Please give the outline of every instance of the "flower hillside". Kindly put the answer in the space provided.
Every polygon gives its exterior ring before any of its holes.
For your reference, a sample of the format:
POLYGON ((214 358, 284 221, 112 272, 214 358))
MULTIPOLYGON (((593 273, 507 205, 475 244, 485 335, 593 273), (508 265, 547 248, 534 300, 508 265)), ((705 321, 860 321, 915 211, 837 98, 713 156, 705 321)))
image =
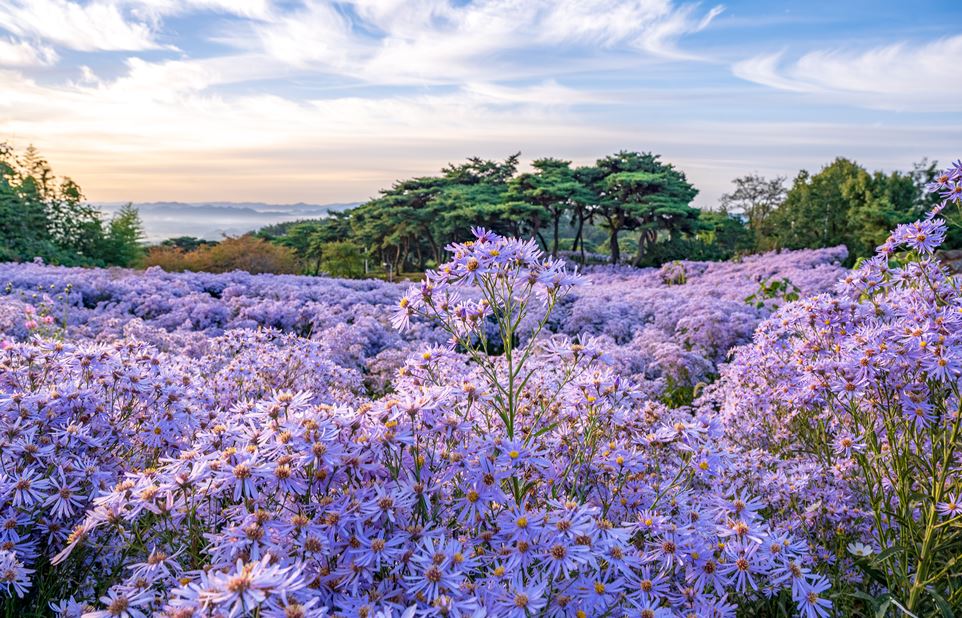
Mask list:
MULTIPOLYGON (((49 335, 61 330, 68 339, 110 342, 129 336, 165 349, 200 351, 210 339, 231 330, 269 328, 311 339, 329 348, 325 354, 339 365, 362 372, 371 391, 380 393, 389 387, 394 371, 422 344, 444 344, 448 335, 429 321, 417 320, 401 334, 393 327, 391 311, 405 291, 404 286, 382 282, 234 272, 225 274, 169 273, 154 267, 144 272, 53 267, 40 264, 0 264, 0 325, 7 340, 25 340, 39 331, 49 335)), ((836 264, 844 258, 844 252, 835 249, 795 251, 748 257, 737 263, 683 263, 689 274, 685 285, 665 285, 657 270, 594 266, 585 276, 591 283, 560 299, 544 328, 556 334, 602 336, 619 371, 654 396, 662 396, 675 387, 689 388, 712 377, 731 346, 747 342, 754 328, 775 306, 753 307, 744 300, 758 290, 760 283, 777 276, 797 283, 807 294, 828 290, 845 272, 836 264)))
MULTIPOLYGON (((841 249, 771 254, 725 263, 676 262, 662 269, 594 268, 582 273, 543 255, 536 244, 475 228, 471 241, 447 246, 449 260, 408 290, 391 284, 235 273, 219 275, 59 269, 36 264, 0 267, 8 286, 0 304, 0 520, 0 592, 7 615, 82 617, 386 616, 734 616, 951 615, 962 599, 955 572, 962 541, 959 384, 962 364, 962 304, 958 283, 934 257, 945 228, 936 209, 928 219, 897 228, 875 257, 849 272, 838 267, 841 249)), ((954 208, 962 171, 957 165, 934 186, 954 208)))

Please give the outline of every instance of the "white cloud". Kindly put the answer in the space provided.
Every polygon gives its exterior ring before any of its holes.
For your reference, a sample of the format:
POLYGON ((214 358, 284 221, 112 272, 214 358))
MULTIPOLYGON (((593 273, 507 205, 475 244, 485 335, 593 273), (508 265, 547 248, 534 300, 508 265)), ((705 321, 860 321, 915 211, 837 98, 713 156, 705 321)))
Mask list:
MULTIPOLYGON (((689 57, 677 48, 679 38, 704 29, 721 10, 719 6, 699 15, 697 4, 677 6, 670 0, 484 0, 456 5, 447 0, 358 0, 348 3, 313 2, 301 10, 285 14, 255 26, 254 30, 266 55, 298 67, 311 66, 321 70, 374 83, 405 83, 436 84, 534 77, 555 71, 580 57, 619 47, 639 51, 648 57, 676 58, 689 57), (525 51, 539 51, 546 52, 535 58, 525 58, 525 51)), ((243 47, 247 42, 237 37, 235 44, 243 47)))
POLYGON ((13 71, 1 74, 6 87, 0 91, 0 117, 10 119, 4 123, 5 131, 50 142, 79 143, 98 135, 104 149, 134 153, 173 149, 189 150, 303 147, 336 139, 343 146, 370 140, 416 137, 420 132, 437 137, 439 132, 449 132, 451 139, 483 135, 500 124, 506 135, 524 126, 557 127, 571 120, 563 109, 548 110, 539 103, 545 92, 560 95, 566 90, 550 85, 514 91, 501 87, 463 89, 447 94, 426 94, 377 98, 346 97, 298 101, 267 93, 226 96, 208 92, 207 85, 227 78, 210 65, 185 61, 150 63, 131 58, 126 76, 105 83, 87 71, 78 82, 60 86, 41 84, 13 71))
POLYGON ((41 39, 71 49, 84 51, 103 50, 138 50, 155 49, 161 47, 155 40, 150 26, 144 22, 128 21, 119 7, 112 3, 96 1, 86 4, 63 0, 8 0, 0 4, 0 27, 18 36, 41 39))
POLYGON ((492 104, 510 105, 515 104, 534 103, 546 106, 566 106, 589 104, 610 104, 618 102, 619 98, 587 91, 578 90, 564 86, 553 80, 546 80, 535 85, 514 87, 491 83, 474 82, 465 84, 463 90, 487 100, 492 104))
POLYGON ((13 67, 29 67, 48 66, 54 64, 59 58, 54 50, 46 46, 35 46, 25 41, 7 40, 0 39, 0 66, 13 67))
POLYGON ((681 50, 677 46, 677 42, 682 36, 702 31, 710 25, 714 18, 723 12, 723 6, 716 6, 700 18, 695 18, 695 5, 688 5, 674 11, 669 12, 664 18, 655 22, 636 42, 641 47, 656 55, 667 58, 682 59, 702 59, 698 56, 681 50))
POLYGON ((962 34, 921 45, 900 43, 860 51, 822 50, 807 53, 794 62, 783 63, 784 53, 757 56, 733 65, 734 74, 743 79, 781 90, 821 95, 830 99, 872 108, 901 110, 912 109, 931 111, 962 111, 962 84, 951 72, 951 59, 962 56, 962 34))
MULTIPOLYGON (((54 48, 131 50, 126 58, 103 54, 111 62, 77 61, 65 82, 33 78, 28 70, 0 70, 0 133, 19 144, 36 143, 60 172, 76 177, 94 200, 209 199, 324 202, 363 199, 397 178, 430 173, 464 156, 502 157, 521 148, 526 158, 554 155, 585 163, 620 148, 652 149, 683 168, 702 191, 697 203, 710 206, 735 175, 767 165, 766 173, 794 173, 801 164, 812 168, 842 153, 870 166, 903 167, 922 155, 948 158, 947 145, 962 138, 962 132, 910 124, 748 122, 698 123, 703 106, 758 110, 768 119, 791 117, 768 109, 769 93, 746 103, 743 86, 722 91, 714 85, 643 87, 621 75, 681 76, 679 59, 691 58, 682 37, 707 28, 721 9, 659 0, 478 0, 468 5, 448 0, 319 0, 293 10, 262 0, 99 0, 83 5, 65 0, 0 0, 0 27, 19 39, 0 40, 0 66, 24 68, 55 61, 54 48), (206 47, 203 59, 182 53, 159 60, 135 56, 137 50, 159 47, 177 34, 164 28, 170 17, 205 11, 190 31, 233 49, 206 47), (566 80, 573 73, 600 79, 566 80), (217 20, 225 12, 242 19, 217 20), (62 8, 57 18, 41 19, 62 8)), ((935 48, 902 46, 870 53, 817 52, 787 64, 779 55, 758 57, 737 65, 738 75, 780 89, 860 100, 900 101, 906 87, 932 89, 935 48), (923 66, 924 70, 900 70, 900 63, 923 66)), ((955 38, 939 48, 939 60, 962 53, 955 38)), ((959 102, 957 86, 942 77, 938 87, 959 102)))
POLYGON ((132 14, 141 18, 157 21, 165 17, 201 11, 207 11, 215 13, 229 14, 252 19, 267 19, 272 13, 272 6, 270 0, 114 0, 120 3, 129 6, 132 14))
POLYGON ((86 2, 75 0, 6 0, 0 3, 0 28, 22 37, 41 40, 69 49, 83 51, 136 51, 158 49, 176 49, 172 46, 160 43, 157 39, 165 18, 199 12, 229 14, 256 20, 268 19, 274 14, 270 0, 93 0, 86 2))
MULTIPOLYGON (((299 67, 306 67, 318 62, 334 70, 350 70, 363 50, 363 45, 350 35, 350 22, 333 7, 325 3, 312 5, 303 10, 277 17, 272 22, 255 27, 255 33, 263 46, 258 50, 283 63, 299 67)), ((246 37, 242 37, 236 44, 241 47, 250 45, 246 37)))

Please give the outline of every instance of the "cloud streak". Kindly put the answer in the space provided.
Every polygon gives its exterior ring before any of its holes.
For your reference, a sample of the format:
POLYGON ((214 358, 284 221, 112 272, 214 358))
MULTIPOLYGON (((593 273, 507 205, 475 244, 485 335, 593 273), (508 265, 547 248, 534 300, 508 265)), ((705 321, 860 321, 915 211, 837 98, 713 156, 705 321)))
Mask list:
POLYGON ((37 67, 53 65, 58 59, 56 52, 51 47, 34 45, 25 41, 7 40, 0 39, 0 67, 37 67))
POLYGON ((920 109, 931 111, 962 111, 962 82, 953 78, 950 63, 962 54, 962 35, 914 45, 903 42, 856 51, 836 50, 819 50, 806 53, 793 62, 785 62, 784 53, 764 54, 736 63, 732 70, 737 77, 779 90, 817 95, 827 99, 872 108, 897 110, 920 109))
MULTIPOLYGON (((621 47, 655 58, 689 58, 694 56, 679 49, 678 42, 683 36, 704 30, 721 11, 721 6, 700 13, 696 5, 675 6, 670 0, 485 0, 457 5, 446 0, 378 1, 361 0, 341 5, 319 2, 252 27, 261 52, 277 61, 301 68, 310 68, 376 84, 443 84, 545 76, 572 59, 621 47), (518 53, 554 50, 554 54, 541 55, 542 63, 517 62, 518 53)), ((249 41, 241 36, 232 43, 251 52, 249 41)))
POLYGON ((142 50, 157 49, 162 46, 156 42, 151 28, 147 23, 127 20, 118 5, 105 2, 77 3, 66 0, 10 0, 0 4, 0 27, 19 37, 38 39, 74 50, 86 51, 103 50, 142 50))

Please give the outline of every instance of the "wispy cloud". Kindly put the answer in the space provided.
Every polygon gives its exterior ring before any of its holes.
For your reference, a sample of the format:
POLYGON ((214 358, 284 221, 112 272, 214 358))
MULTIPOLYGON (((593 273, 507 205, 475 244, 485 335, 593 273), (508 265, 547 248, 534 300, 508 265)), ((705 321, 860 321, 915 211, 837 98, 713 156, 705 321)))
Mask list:
MULTIPOLYGON (((640 117, 632 122, 608 121, 557 102, 567 96, 583 96, 550 83, 513 89, 497 85, 474 84, 445 93, 390 94, 376 98, 357 96, 297 100, 266 93, 223 95, 196 88, 175 61, 162 70, 134 67, 125 79, 52 86, 34 82, 13 72, 1 73, 0 111, 5 133, 22 146, 32 141, 51 157, 56 169, 79 179, 96 200, 178 200, 348 201, 365 199, 397 178, 432 173, 448 162, 471 155, 501 157, 520 149, 527 158, 561 154, 582 164, 621 148, 652 149, 683 168, 701 190, 698 204, 711 207, 733 177, 749 170, 791 175, 800 167, 815 168, 839 155, 852 156, 869 166, 904 167, 923 156, 951 157, 947 143, 962 141, 962 125, 952 133, 934 123, 924 126, 797 122, 690 121, 681 126, 640 117), (170 79, 170 90, 153 87, 170 79)), ((659 106, 680 105, 678 100, 659 102, 659 106)))
POLYGON ((25 41, 8 40, 0 39, 0 67, 35 67, 52 65, 57 61, 58 57, 55 51, 47 46, 35 45, 25 41))
POLYGON ((274 11, 271 0, 112 0, 118 4, 128 7, 132 15, 142 19, 147 19, 155 22, 167 17, 183 15, 200 11, 228 14, 246 18, 265 19, 272 15, 274 11))
MULTIPOLYGON (((643 55, 658 58, 693 58, 677 46, 682 37, 705 29, 721 11, 721 6, 703 12, 697 5, 676 5, 669 0, 483 0, 458 5, 445 0, 379 1, 361 0, 345 4, 312 3, 300 10, 257 24, 253 29, 264 53, 278 60, 300 67, 308 67, 374 83, 438 84, 534 77, 552 72, 578 55, 595 54, 620 47, 635 50, 643 55), (519 53, 554 51, 554 56, 542 52, 539 62, 519 61, 519 53)), ((238 47, 248 47, 248 38, 236 39, 238 47)))
POLYGON ((94 2, 82 4, 65 0, 10 0, 0 4, 0 27, 17 36, 38 39, 74 50, 88 51, 99 50, 147 50, 162 47, 155 40, 150 25, 142 21, 128 20, 119 6, 106 2, 94 2))
POLYGON ((962 35, 920 44, 898 43, 858 50, 820 50, 807 53, 793 62, 786 62, 784 53, 760 55, 735 64, 733 74, 743 79, 781 90, 819 95, 832 100, 873 108, 902 110, 916 108, 934 111, 962 111, 962 83, 952 75, 954 59, 962 55, 962 35))

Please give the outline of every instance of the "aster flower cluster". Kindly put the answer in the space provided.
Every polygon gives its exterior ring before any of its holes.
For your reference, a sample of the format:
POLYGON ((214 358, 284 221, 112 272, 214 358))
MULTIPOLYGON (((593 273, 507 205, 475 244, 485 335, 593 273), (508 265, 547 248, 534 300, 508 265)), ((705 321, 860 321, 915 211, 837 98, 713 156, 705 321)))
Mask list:
MULTIPOLYGON (((156 320, 142 311, 135 294, 114 290, 99 310, 88 307, 93 297, 74 303, 61 339, 13 333, 0 353, 0 507, 0 584, 8 612, 96 617, 185 616, 724 616, 789 607, 807 616, 828 616, 834 595, 795 519, 775 516, 757 475, 744 468, 750 451, 732 441, 710 406, 671 408, 650 398, 645 386, 621 375, 611 337, 599 333, 558 334, 552 312, 594 287, 560 263, 545 259, 534 245, 477 230, 474 241, 449 247, 452 259, 399 299, 394 320, 414 345, 380 398, 373 396, 351 341, 380 338, 379 323, 336 318, 310 339, 274 329, 166 328, 159 324, 181 302, 155 295, 156 320), (98 324, 118 331, 106 338, 92 332, 98 324), (110 313, 110 302, 129 305, 110 313)), ((220 323, 230 324, 236 307, 263 307, 269 285, 248 299, 230 286, 262 284, 236 275, 198 277, 209 290, 184 295, 218 308, 228 296, 233 304, 220 323)), ((89 282, 74 286, 69 295, 108 294, 89 282)), ((279 277, 280 293, 320 294, 287 282, 279 277)), ((709 268, 689 263, 687 287, 709 268)), ((157 272, 147 274, 177 284, 183 280, 157 272)))
POLYGON ((854 582, 867 577, 879 607, 890 599, 915 615, 933 615, 962 604, 962 586, 954 575, 962 545, 960 495, 962 491, 962 413, 959 406, 962 381, 962 294, 959 281, 940 264, 935 252, 945 236, 945 223, 937 216, 944 208, 959 206, 962 162, 945 171, 933 187, 946 199, 922 221, 898 226, 876 255, 846 277, 832 295, 822 294, 785 307, 757 329, 753 344, 738 351, 735 361, 726 368, 714 396, 733 443, 762 447, 770 468, 789 469, 812 493, 806 498, 782 504, 786 517, 806 515, 818 532, 812 540, 842 558, 836 569, 854 582))
POLYGON ((275 334, 238 331, 212 341, 212 352, 195 359, 161 352, 144 343, 82 344, 52 340, 8 344, 0 353, 0 521, 0 581, 15 598, 30 598, 29 605, 41 607, 62 592, 76 593, 80 581, 97 576, 94 563, 78 563, 65 570, 50 565, 99 499, 116 485, 126 472, 149 467, 166 455, 185 447, 192 432, 207 425, 206 410, 227 406, 238 400, 263 396, 279 385, 301 388, 311 384, 319 398, 352 401, 360 387, 359 377, 321 358, 317 344, 275 334), (252 355, 256 349, 257 370, 251 373, 252 355))
MULTIPOLYGON (((328 356, 341 366, 363 372, 369 391, 381 394, 391 389, 394 372, 421 345, 442 343, 450 336, 432 322, 414 318, 402 334, 394 331, 388 310, 404 294, 404 286, 377 281, 351 281, 326 278, 247 274, 166 273, 155 267, 144 272, 53 267, 39 264, 0 264, 0 329, 3 341, 26 341, 33 335, 109 342, 131 336, 164 349, 202 353, 207 340, 234 329, 272 328, 329 344, 328 356), (28 305, 39 315, 54 322, 31 324, 28 305)), ((582 276, 593 285, 578 287, 555 303, 545 330, 574 337, 586 332, 604 337, 617 372, 641 386, 647 395, 666 399, 677 389, 691 390, 697 383, 712 380, 730 348, 748 341, 757 324, 771 313, 775 303, 749 308, 743 299, 758 290, 760 281, 789 279, 806 294, 826 291, 845 273, 836 263, 845 256, 843 248, 750 256, 739 262, 719 263, 678 262, 685 275, 685 283, 667 286, 657 270, 610 266, 588 268, 582 276)), ((496 326, 485 317, 483 322, 493 348, 499 348, 496 326)), ((462 288, 466 300, 481 299, 462 288)), ((524 324, 520 336, 536 325, 524 324)))
POLYGON ((604 337, 612 360, 619 373, 643 387, 647 395, 671 402, 680 391, 690 395, 698 384, 712 382, 733 347, 749 342, 756 327, 780 305, 789 300, 780 292, 759 295, 760 291, 772 288, 772 282, 784 282, 786 292, 803 296, 829 291, 846 272, 839 264, 847 255, 844 247, 826 249, 772 253, 746 257, 736 262, 678 262, 655 269, 638 270, 627 267, 589 267, 584 274, 592 285, 577 288, 557 304, 550 319, 549 328, 573 337, 583 333, 604 337))

